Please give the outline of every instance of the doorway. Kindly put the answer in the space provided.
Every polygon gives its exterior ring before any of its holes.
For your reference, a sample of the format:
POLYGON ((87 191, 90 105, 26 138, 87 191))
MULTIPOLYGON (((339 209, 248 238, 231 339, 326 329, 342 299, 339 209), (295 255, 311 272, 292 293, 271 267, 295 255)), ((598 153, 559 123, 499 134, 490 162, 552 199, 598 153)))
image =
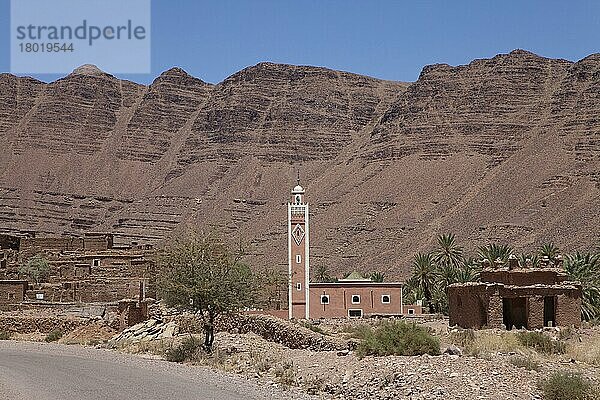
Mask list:
POLYGON ((517 297, 515 298, 503 298, 503 323, 506 327, 507 331, 516 328, 516 329, 527 328, 527 302, 525 297, 517 297))
POLYGON ((552 326, 556 326, 556 322, 555 320, 556 316, 555 307, 555 300, 554 296, 545 296, 544 299, 544 327, 552 326))

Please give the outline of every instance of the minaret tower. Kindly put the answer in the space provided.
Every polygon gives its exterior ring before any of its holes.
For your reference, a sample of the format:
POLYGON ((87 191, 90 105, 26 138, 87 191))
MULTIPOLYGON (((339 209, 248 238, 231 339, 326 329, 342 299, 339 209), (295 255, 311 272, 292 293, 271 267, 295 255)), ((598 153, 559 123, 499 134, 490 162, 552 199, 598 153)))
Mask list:
POLYGON ((289 311, 289 318, 301 319, 309 317, 309 209, 308 204, 304 202, 305 189, 300 185, 299 171, 298 173, 297 184, 292 191, 292 200, 288 205, 288 239, 289 287, 288 299, 289 311))

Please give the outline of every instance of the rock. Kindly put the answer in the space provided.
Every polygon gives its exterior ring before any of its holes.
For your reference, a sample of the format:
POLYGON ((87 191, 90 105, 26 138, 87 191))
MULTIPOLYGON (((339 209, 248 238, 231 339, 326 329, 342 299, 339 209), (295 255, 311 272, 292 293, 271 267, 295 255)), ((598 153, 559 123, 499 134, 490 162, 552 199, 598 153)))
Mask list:
POLYGON ((454 345, 449 345, 443 352, 443 354, 445 354, 461 356, 463 355, 463 353, 461 349, 454 345))

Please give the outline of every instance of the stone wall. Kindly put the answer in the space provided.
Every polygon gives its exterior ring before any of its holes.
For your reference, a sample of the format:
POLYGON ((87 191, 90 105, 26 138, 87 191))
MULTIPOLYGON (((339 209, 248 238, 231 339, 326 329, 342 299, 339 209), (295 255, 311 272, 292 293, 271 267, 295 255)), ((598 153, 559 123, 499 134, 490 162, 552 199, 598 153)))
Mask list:
POLYGON ((347 341, 326 336, 297 325, 285 320, 274 317, 263 315, 247 315, 241 314, 223 319, 217 326, 217 331, 227 331, 237 333, 254 333, 269 341, 272 341, 293 349, 309 349, 315 351, 323 351, 344 350, 353 345, 347 341))
POLYGON ((55 317, 51 316, 43 317, 38 317, 11 315, 0 314, 0 332, 6 332, 27 334, 37 332, 44 333, 48 333, 54 330, 58 330, 64 333, 69 332, 81 326, 88 324, 90 320, 86 318, 62 317, 55 317))

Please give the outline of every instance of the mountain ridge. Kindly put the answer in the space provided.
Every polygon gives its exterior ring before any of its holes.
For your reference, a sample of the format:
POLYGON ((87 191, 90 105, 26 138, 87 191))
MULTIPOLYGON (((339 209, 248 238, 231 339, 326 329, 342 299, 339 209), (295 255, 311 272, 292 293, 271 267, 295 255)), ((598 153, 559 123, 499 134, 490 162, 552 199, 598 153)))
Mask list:
POLYGON ((600 55, 594 54, 576 62, 541 57, 522 49, 456 67, 440 64, 424 67, 417 81, 411 83, 393 82, 320 67, 298 66, 264 62, 246 68, 213 85, 175 67, 164 72, 149 85, 142 85, 99 72, 71 74, 50 83, 0 73, 0 141, 6 144, 0 155, 0 233, 80 234, 89 230, 115 232, 121 241, 159 242, 185 227, 215 228, 231 239, 250 241, 250 262, 258 266, 286 267, 285 202, 294 182, 295 170, 300 168, 311 206, 313 263, 328 265, 333 273, 380 270, 393 277, 406 278, 412 254, 431 248, 438 233, 454 232, 470 251, 489 241, 513 242, 518 250, 528 250, 550 239, 568 249, 593 247, 598 243, 600 218, 595 211, 600 205, 600 143, 597 124, 600 119, 600 105, 596 96, 600 83, 600 55))

